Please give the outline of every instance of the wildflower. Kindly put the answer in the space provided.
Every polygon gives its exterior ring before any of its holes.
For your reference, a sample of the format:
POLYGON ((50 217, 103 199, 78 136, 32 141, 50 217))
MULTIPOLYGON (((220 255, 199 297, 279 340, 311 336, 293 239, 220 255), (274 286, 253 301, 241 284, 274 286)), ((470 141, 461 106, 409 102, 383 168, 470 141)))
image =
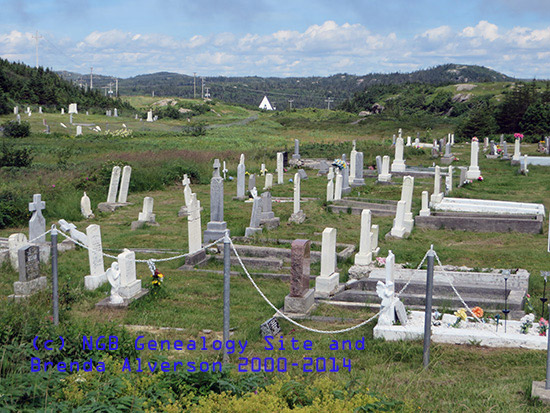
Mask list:
POLYGON ((55 184, 52 184, 52 188, 55 188, 55 184))

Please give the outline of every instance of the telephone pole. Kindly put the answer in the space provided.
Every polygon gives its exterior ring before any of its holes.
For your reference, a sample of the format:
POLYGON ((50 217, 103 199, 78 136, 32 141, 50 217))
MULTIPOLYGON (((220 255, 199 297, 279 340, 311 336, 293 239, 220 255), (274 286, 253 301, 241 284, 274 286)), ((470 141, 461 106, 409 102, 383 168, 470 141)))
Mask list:
POLYGON ((209 89, 211 88, 207 87, 206 86, 206 91, 205 98, 210 98, 210 94, 209 89))
POLYGON ((116 78, 115 81, 115 94, 118 99, 118 78, 116 78))
POLYGON ((36 53, 36 68, 38 68, 38 47, 39 39, 43 37, 41 35, 40 37, 37 30, 36 33, 34 36, 31 36, 35 39, 36 53))
POLYGON ((329 97, 324 101, 327 102, 327 109, 330 110, 330 105, 334 100, 330 97, 329 97))
POLYGON ((196 72, 194 72, 194 89, 193 98, 196 99, 196 72))
POLYGON ((201 99, 205 98, 204 97, 204 77, 200 78, 202 79, 202 84, 201 95, 201 99))
POLYGON ((91 67, 90 78, 90 91, 93 90, 93 67, 91 67))
POLYGON ((292 99, 290 99, 288 100, 289 104, 289 110, 292 110, 292 103, 295 101, 292 99))

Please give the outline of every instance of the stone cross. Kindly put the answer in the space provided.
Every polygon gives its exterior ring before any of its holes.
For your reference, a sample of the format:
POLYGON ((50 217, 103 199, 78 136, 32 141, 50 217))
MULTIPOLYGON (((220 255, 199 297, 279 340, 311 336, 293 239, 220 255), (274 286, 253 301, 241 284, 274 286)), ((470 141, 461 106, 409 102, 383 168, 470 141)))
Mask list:
POLYGON ((121 170, 119 166, 114 166, 112 170, 112 171, 109 188, 108 192, 107 203, 115 203, 118 190, 118 187, 120 179, 121 170))
POLYGON ((74 239, 82 244, 87 246, 88 244, 88 239, 87 235, 77 229, 75 224, 70 223, 63 219, 60 219, 58 222, 60 226, 60 229, 64 232, 69 232, 70 236, 74 239))
POLYGON ((127 165, 123 167, 122 174, 120 189, 120 191, 118 195, 118 203, 127 203, 127 197, 128 193, 131 174, 132 170, 131 166, 127 165))
POLYGON ((46 206, 45 202, 41 200, 41 194, 33 194, 33 202, 28 204, 29 211, 33 213, 29 222, 29 241, 38 243, 42 243, 46 242, 45 234, 43 235, 46 231, 46 221, 41 212, 46 206))

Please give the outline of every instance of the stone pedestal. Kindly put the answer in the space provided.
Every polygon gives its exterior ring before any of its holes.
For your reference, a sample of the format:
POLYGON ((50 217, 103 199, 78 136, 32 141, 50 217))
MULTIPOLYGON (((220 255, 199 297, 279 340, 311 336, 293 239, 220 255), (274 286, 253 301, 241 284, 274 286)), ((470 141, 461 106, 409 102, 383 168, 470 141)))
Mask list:
POLYGON ((207 223, 207 228, 204 233, 203 239, 204 243, 209 243, 217 240, 225 236, 225 232, 227 229, 227 224, 225 221, 219 222, 215 221, 211 221, 207 223))
POLYGON ((337 290, 339 285, 339 273, 335 272, 329 276, 321 276, 316 277, 315 290, 315 298, 327 298, 334 294, 337 290))
POLYGON ((532 386, 532 392, 531 397, 536 397, 542 402, 546 404, 550 404, 550 389, 546 389, 545 386, 546 382, 544 381, 533 381, 532 386))
POLYGON ((85 288, 88 290, 94 290, 96 289, 107 281, 106 275, 104 272, 103 274, 97 275, 96 276, 90 275, 85 276, 84 279, 85 288))
POLYGON ((307 314, 312 308, 314 304, 314 299, 315 289, 309 289, 304 295, 303 297, 294 297, 289 294, 285 297, 284 306, 284 313, 303 314, 307 314))
POLYGON ((134 296, 128 298, 124 297, 122 303, 111 303, 111 297, 108 297, 95 304, 96 308, 124 309, 128 307, 130 303, 146 295, 150 291, 147 289, 142 289, 140 288, 134 296))
POLYGON ((301 210, 297 213, 293 213, 290 217, 288 221, 289 222, 299 224, 303 223, 305 221, 306 217, 305 212, 304 214, 303 210, 301 210))
POLYGON ((368 265, 353 265, 348 271, 350 278, 354 279, 358 279, 366 277, 368 277, 375 266, 374 263, 372 263, 368 265))
POLYGON ((14 282, 14 294, 8 296, 8 298, 17 301, 28 298, 35 293, 39 291, 43 290, 47 288, 47 279, 44 275, 43 277, 36 278, 30 281, 18 281, 14 282))
POLYGON ((208 261, 208 255, 207 257, 206 252, 205 248, 190 254, 185 257, 185 262, 184 266, 186 266, 193 267, 193 266, 202 264, 207 261, 208 261))
POLYGON ((262 228, 247 227, 245 230, 245 237, 253 237, 255 234, 260 233, 262 232, 262 228))

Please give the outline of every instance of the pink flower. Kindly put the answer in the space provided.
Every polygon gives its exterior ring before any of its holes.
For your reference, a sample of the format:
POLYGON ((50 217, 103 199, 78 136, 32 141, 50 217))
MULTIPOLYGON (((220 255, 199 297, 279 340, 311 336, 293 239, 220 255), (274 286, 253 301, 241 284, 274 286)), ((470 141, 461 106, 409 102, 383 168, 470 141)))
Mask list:
POLYGON ((52 188, 55 188, 55 184, 52 184, 52 188))
POLYGON ((519 139, 520 140, 524 138, 524 135, 520 133, 515 133, 514 136, 515 139, 519 139))

